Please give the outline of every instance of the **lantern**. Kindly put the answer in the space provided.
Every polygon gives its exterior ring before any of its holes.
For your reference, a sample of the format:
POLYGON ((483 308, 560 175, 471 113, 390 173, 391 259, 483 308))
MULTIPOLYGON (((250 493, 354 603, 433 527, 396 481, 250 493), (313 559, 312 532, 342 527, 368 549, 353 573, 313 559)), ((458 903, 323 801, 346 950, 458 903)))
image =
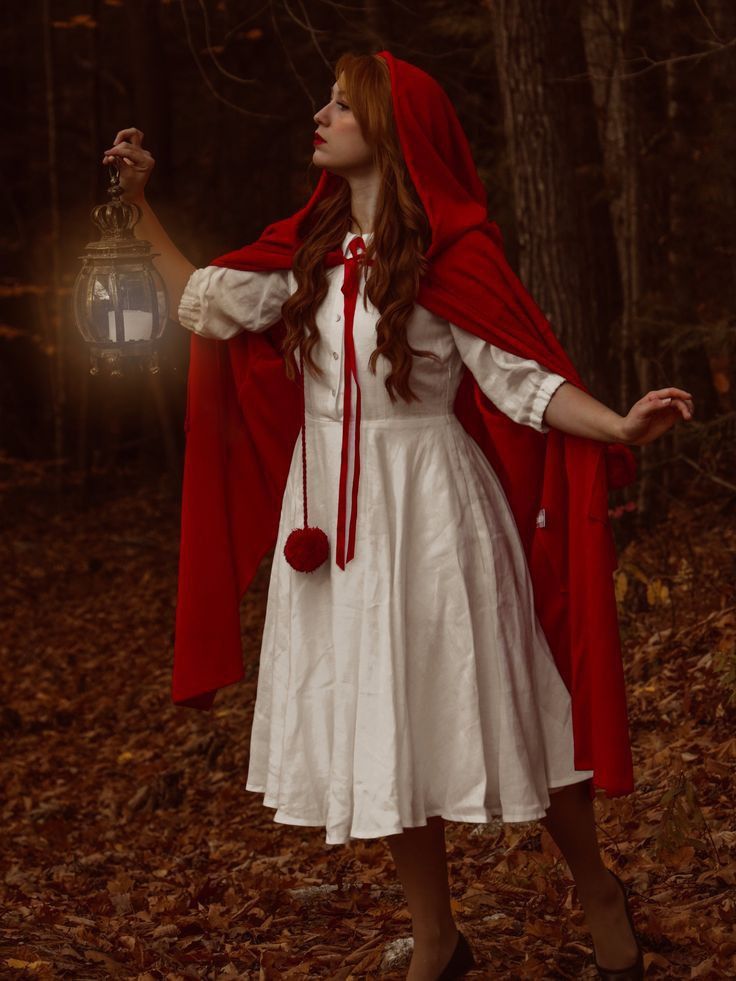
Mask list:
POLYGON ((118 164, 109 164, 110 184, 107 190, 109 201, 94 208, 90 216, 101 232, 100 240, 89 242, 80 258, 84 261, 74 284, 73 303, 76 326, 90 346, 90 374, 99 374, 100 363, 109 364, 112 376, 120 376, 124 358, 136 357, 155 374, 159 369, 156 343, 164 331, 168 315, 168 297, 163 279, 153 264, 153 258, 161 253, 151 253, 151 243, 135 237, 133 229, 143 214, 138 204, 122 201, 118 164))

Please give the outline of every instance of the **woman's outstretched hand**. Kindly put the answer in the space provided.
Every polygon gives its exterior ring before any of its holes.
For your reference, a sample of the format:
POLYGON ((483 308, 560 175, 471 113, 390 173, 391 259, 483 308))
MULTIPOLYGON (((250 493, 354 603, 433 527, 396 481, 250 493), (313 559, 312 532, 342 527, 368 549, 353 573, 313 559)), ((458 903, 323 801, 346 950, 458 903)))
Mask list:
POLYGON ((691 394, 679 388, 670 387, 649 392, 634 404, 623 420, 622 429, 622 441, 634 445, 644 445, 653 441, 682 419, 687 420, 691 419, 694 413, 694 404, 691 394))
POLYGON ((156 163, 150 152, 142 147, 143 132, 136 128, 132 127, 121 130, 117 133, 110 148, 103 152, 102 164, 111 163, 117 159, 123 200, 135 202, 144 198, 144 188, 156 163))

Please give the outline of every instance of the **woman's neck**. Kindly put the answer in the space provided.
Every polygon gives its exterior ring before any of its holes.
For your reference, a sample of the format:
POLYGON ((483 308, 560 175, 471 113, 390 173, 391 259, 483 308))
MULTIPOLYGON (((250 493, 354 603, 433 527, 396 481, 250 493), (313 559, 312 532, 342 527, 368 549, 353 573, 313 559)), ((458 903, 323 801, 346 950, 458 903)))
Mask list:
POLYGON ((374 165, 370 173, 352 177, 349 181, 350 185, 350 207, 351 227, 359 230, 353 234, 368 234, 374 226, 380 187, 379 175, 374 165))

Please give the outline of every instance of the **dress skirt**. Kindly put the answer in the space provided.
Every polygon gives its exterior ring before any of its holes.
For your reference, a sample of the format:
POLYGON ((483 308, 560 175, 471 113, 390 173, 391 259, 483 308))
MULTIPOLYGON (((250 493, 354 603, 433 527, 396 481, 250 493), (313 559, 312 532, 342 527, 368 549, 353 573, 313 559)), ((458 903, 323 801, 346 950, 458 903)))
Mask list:
MULTIPOLYGON (((449 820, 486 823, 496 816, 509 823, 543 818, 550 801, 548 790, 587 778, 593 772, 574 770, 570 698, 535 614, 531 580, 516 525, 500 482, 483 454, 453 413, 432 417, 364 421, 361 436, 361 465, 371 476, 361 482, 358 502, 360 537, 355 556, 342 571, 332 560, 311 573, 296 572, 286 562, 282 549, 290 530, 303 524, 301 489, 301 443, 296 443, 272 565, 258 679, 246 789, 261 793, 276 822, 325 828, 327 845, 399 833, 438 814, 449 820)), ((337 508, 341 426, 337 421, 307 416, 310 484, 327 491, 327 498, 309 494, 309 522, 329 530, 337 508)))

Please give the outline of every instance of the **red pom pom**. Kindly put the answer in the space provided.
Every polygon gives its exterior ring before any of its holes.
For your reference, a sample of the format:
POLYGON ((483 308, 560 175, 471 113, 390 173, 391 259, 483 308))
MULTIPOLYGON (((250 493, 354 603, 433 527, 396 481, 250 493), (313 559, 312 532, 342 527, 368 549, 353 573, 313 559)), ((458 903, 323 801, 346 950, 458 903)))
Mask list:
POLYGON ((295 569, 302 572, 311 572, 324 563, 329 553, 329 545, 327 536, 323 530, 317 527, 301 527, 293 530, 286 539, 284 550, 284 554, 288 563, 295 569))

